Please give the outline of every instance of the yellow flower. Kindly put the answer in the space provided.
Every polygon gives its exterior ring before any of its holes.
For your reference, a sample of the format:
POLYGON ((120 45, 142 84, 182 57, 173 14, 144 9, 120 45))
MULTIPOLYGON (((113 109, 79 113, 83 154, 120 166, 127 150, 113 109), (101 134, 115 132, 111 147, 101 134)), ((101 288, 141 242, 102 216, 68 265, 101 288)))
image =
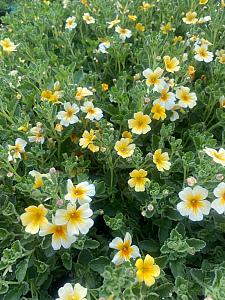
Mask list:
POLYGON ((191 64, 188 68, 188 75, 193 79, 194 79, 196 70, 195 70, 194 66, 191 66, 191 64))
POLYGON ((25 231, 32 234, 35 234, 48 223, 48 221, 46 217, 48 211, 41 203, 38 207, 36 206, 30 206, 25 209, 26 212, 21 215, 20 218, 22 222, 23 226, 26 226, 25 231))
POLYGON ((185 108, 190 107, 188 108, 193 108, 196 104, 197 98, 195 93, 190 93, 190 89, 187 87, 185 87, 181 86, 176 92, 176 98, 179 99, 178 105, 185 108))
POLYGON ((133 21, 136 21, 137 17, 136 15, 128 15, 128 18, 133 21))
POLYGON ((37 189, 42 187, 43 185, 44 187, 44 183, 43 178, 49 178, 47 179, 51 180, 50 178, 50 174, 42 174, 34 170, 33 170, 29 172, 30 175, 35 178, 35 183, 34 181, 33 189, 37 189))
POLYGON ((224 64, 225 64, 225 50, 221 49, 222 50, 219 50, 216 52, 217 58, 219 61, 219 63, 224 64))
POLYGON ((164 58, 165 67, 168 73, 169 72, 173 73, 179 71, 180 67, 181 66, 177 66, 179 65, 179 60, 175 57, 171 59, 170 56, 164 56, 163 60, 164 58))
POLYGON ((202 5, 209 3, 208 2, 208 0, 199 0, 199 4, 202 5))
POLYGON ((55 131, 60 132, 62 132, 63 128, 63 126, 59 123, 58 122, 55 126, 55 131))
POLYGON ((142 1, 142 6, 140 6, 140 9, 145 11, 154 6, 152 5, 151 4, 144 1, 143 3, 142 1))
POLYGON ((183 22, 190 25, 191 24, 196 24, 198 20, 197 17, 196 19, 197 13, 195 12, 188 11, 190 12, 187 12, 185 17, 181 19, 183 20, 183 22))
POLYGON ((132 133, 128 131, 124 131, 122 134, 123 139, 124 138, 128 138, 130 141, 131 143, 133 141, 132 137, 132 133))
POLYGON ((54 92, 50 90, 46 90, 42 91, 41 95, 41 99, 44 100, 46 100, 50 102, 54 103, 58 102, 59 98, 62 96, 62 92, 60 91, 54 91, 54 92))
POLYGON ((154 90, 156 90, 162 86, 164 82, 162 78, 161 80, 161 77, 163 73, 163 69, 162 69, 158 67, 153 71, 152 69, 148 68, 147 69, 143 71, 143 75, 146 79, 146 85, 150 86, 152 85, 154 86, 154 90))
POLYGON ((225 1, 223 0, 221 0, 221 7, 224 8, 225 6, 225 1))
POLYGON ((143 282, 144 281, 147 286, 152 286, 155 282, 155 277, 158 277, 160 274, 160 270, 159 266, 155 264, 154 259, 154 258, 147 254, 144 259, 144 260, 140 258, 136 261, 135 265, 137 269, 136 275, 139 282, 143 282))
POLYGON ((130 144, 130 139, 128 138, 121 138, 121 140, 116 142, 114 149, 116 150, 118 155, 124 158, 126 158, 132 156, 134 152, 135 146, 135 144, 130 144))
POLYGON ((138 31, 144 32, 145 31, 145 27, 140 23, 137 23, 135 27, 138 31))
POLYGON ((118 14, 115 19, 109 22, 106 22, 109 24, 108 28, 112 28, 113 27, 119 23, 120 23, 120 20, 118 18, 118 14))
POLYGON ((76 100, 78 100, 79 101, 84 99, 85 97, 93 95, 93 92, 92 92, 85 87, 84 88, 80 87, 79 88, 78 86, 77 91, 75 95, 76 100))
POLYGON ((99 147, 95 145, 94 146, 94 142, 97 138, 93 129, 91 129, 89 133, 86 129, 84 132, 82 136, 79 141, 79 145, 83 148, 87 148, 91 151, 93 152, 97 152, 99 151, 99 147))
POLYGON ((161 30, 163 34, 167 34, 171 31, 173 30, 172 24, 169 22, 165 24, 163 24, 160 26, 160 30, 161 30))
POLYGON ((160 120, 160 119, 163 120, 166 118, 165 107, 160 105, 161 104, 157 103, 152 107, 151 111, 154 115, 153 114, 153 119, 160 120))
POLYGON ((146 171, 142 169, 138 170, 134 170, 130 173, 129 174, 131 178, 128 181, 129 186, 132 188, 134 187, 136 192, 140 192, 145 191, 145 187, 146 183, 150 182, 150 181, 147 177, 146 179, 147 173, 147 171, 146 171))
POLYGON ((173 40, 173 44, 177 44, 177 43, 182 41, 183 39, 183 37, 181 36, 175 36, 173 40))
POLYGON ((148 124, 152 123, 151 122, 151 118, 147 115, 144 115, 143 112, 136 112, 138 113, 134 113, 134 119, 132 119, 128 120, 128 125, 132 132, 138 134, 145 134, 151 130, 151 128, 148 124))
POLYGON ((212 148, 205 148, 203 151, 208 155, 213 158, 213 161, 222 165, 225 166, 225 149, 221 148, 218 151, 212 148))
POLYGON ((102 83, 101 86, 102 87, 102 91, 108 91, 109 87, 110 86, 106 83, 102 83))
POLYGON ((155 151, 153 157, 153 161, 156 166, 156 168, 160 171, 169 170, 171 165, 171 163, 169 161, 169 157, 167 152, 162 153, 162 151, 163 150, 159 149, 155 151))
POLYGON ((225 96, 223 95, 222 95, 219 100, 220 106, 221 108, 225 108, 225 96))
POLYGON ((5 38, 4 40, 0 40, 0 45, 2 46, 3 50, 4 51, 8 53, 8 54, 12 52, 17 51, 16 49, 18 45, 18 44, 16 45, 12 42, 11 42, 9 38, 5 38))

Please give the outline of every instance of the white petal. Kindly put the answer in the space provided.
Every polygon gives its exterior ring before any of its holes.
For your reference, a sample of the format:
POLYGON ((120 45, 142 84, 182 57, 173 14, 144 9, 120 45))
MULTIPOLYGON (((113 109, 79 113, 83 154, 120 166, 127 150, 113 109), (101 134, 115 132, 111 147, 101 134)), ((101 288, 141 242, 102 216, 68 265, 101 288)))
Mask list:
POLYGON ((193 190, 193 195, 200 194, 202 198, 200 199, 206 199, 208 195, 208 190, 200 186, 195 186, 193 190))
POLYGON ((213 192, 215 196, 219 198, 220 197, 224 194, 225 194, 225 183, 223 182, 222 182, 219 184, 218 185, 214 190, 213 192))
POLYGON ((115 265, 119 265, 124 262, 124 260, 123 256, 120 255, 120 252, 118 252, 114 257, 112 261, 115 265))
POLYGON ((182 216, 188 216, 190 211, 187 207, 185 202, 183 201, 177 204, 177 209, 182 216))
POLYGON ((89 204, 87 203, 86 203, 82 205, 76 210, 80 212, 81 212, 82 218, 88 218, 92 216, 93 214, 93 212, 90 208, 89 204))
POLYGON ((66 283, 65 285, 58 290, 58 294, 60 298, 64 298, 69 296, 69 295, 73 293, 73 288, 71 284, 70 283, 66 283))
POLYGON ((204 207, 201 208, 201 210, 204 215, 208 215, 210 211, 211 207, 211 203, 209 201, 205 200, 202 202, 204 203, 204 207))
POLYGON ((65 225, 67 223, 67 219, 66 217, 67 211, 64 209, 58 209, 55 214, 55 224, 60 225, 65 225))
POLYGON ((122 244, 123 244, 123 240, 121 238, 117 237, 115 238, 110 242, 109 247, 114 249, 118 250, 118 246, 122 244))
POLYGON ((76 285, 75 283, 74 289, 74 293, 78 293, 81 299, 84 299, 82 298, 86 297, 87 293, 87 288, 85 288, 78 283, 76 285))
POLYGON ((180 193, 179 191, 179 196, 181 200, 186 201, 188 197, 192 196, 192 189, 189 187, 184 188, 180 193))
POLYGON ((78 227, 81 233, 83 234, 87 234, 90 228, 93 226, 94 222, 93 220, 89 218, 90 219, 83 219, 81 223, 80 221, 78 224, 78 227))
POLYGON ((140 253, 139 248, 137 246, 133 245, 134 246, 131 246, 132 251, 133 249, 131 256, 131 257, 135 259, 136 258, 141 256, 140 253))
POLYGON ((59 237, 58 239, 54 237, 56 236, 53 234, 52 239, 52 246, 54 250, 59 250, 61 247, 61 240, 59 237))
POLYGON ((130 246, 132 243, 132 238, 129 232, 126 232, 124 240, 124 243, 128 243, 130 246))
POLYGON ((190 220, 195 221, 202 221, 203 219, 203 215, 200 209, 197 213, 190 212, 189 217, 190 220))
POLYGON ((220 199, 216 199, 211 203, 211 207, 215 210, 216 210, 218 214, 221 214, 225 212, 225 204, 223 200, 223 203, 220 199))

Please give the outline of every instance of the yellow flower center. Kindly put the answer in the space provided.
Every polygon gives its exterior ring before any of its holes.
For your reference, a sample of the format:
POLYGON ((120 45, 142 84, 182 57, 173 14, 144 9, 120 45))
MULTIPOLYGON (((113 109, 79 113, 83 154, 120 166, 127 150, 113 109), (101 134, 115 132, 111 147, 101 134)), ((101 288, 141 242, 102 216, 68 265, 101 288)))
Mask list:
POLYGON ((74 112, 75 111, 71 108, 69 108, 66 113, 66 117, 69 118, 71 118, 73 116, 74 112))
POLYGON ((156 84, 158 79, 158 78, 157 74, 151 74, 148 79, 148 82, 151 84, 156 84))
POLYGON ((122 28, 120 28, 120 34, 126 34, 127 30, 122 28))
POLYGON ((80 197, 84 195, 86 191, 84 191, 86 190, 80 187, 76 188, 75 186, 73 192, 73 193, 75 197, 80 197))
POLYGON ((183 92, 181 96, 182 101, 185 102, 189 102, 190 100, 189 94, 187 92, 183 92))
POLYGON ((199 51, 199 55, 205 58, 209 57, 208 56, 208 55, 207 51, 203 48, 202 47, 199 51))
POLYGON ((160 100, 166 102, 167 102, 169 97, 167 91, 166 90, 162 90, 161 93, 161 95, 160 100))

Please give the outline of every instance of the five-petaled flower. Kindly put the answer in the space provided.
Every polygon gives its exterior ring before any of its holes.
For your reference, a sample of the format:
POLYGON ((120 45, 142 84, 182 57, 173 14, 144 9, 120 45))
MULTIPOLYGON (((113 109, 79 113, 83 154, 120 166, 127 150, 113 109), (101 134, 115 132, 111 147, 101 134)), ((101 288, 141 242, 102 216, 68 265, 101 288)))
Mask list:
POLYGON ((211 207, 217 211, 217 213, 221 214, 225 212, 225 184, 224 182, 220 182, 216 188, 215 188, 213 192, 216 198, 211 204, 211 207))
POLYGON ((164 120, 166 118, 165 107, 160 105, 160 103, 155 103, 152 108, 151 111, 153 114, 152 118, 157 120, 161 120, 159 119, 164 120))
POLYGON ((57 117, 60 121, 60 124, 66 127, 70 125, 70 124, 74 124, 78 122, 79 120, 76 114, 79 112, 79 108, 76 104, 72 104, 68 102, 64 103, 64 111, 59 111, 57 115, 57 117))
POLYGON ((145 185, 151 181, 147 178, 146 177, 148 173, 148 172, 142 169, 138 169, 140 170, 134 170, 130 173, 129 174, 131 178, 131 179, 128 180, 128 183, 130 187, 135 189, 136 192, 140 192, 145 191, 145 185))
POLYGON ((66 283, 65 285, 58 290, 58 296, 60 297, 55 300, 88 300, 85 298, 87 294, 87 288, 85 288, 78 283, 75 284, 74 287, 70 283, 66 283))
POLYGON ((181 107, 186 108, 193 108, 196 104, 197 98, 195 93, 191 93, 189 88, 187 87, 181 86, 181 87, 177 89, 176 94, 177 99, 179 99, 178 105, 181 107))
POLYGON ((144 259, 144 261, 142 258, 138 258, 135 264, 135 265, 137 269, 136 275, 139 282, 143 282, 148 286, 152 286, 155 282, 155 278, 159 277, 160 273, 160 269, 158 265, 155 264, 154 258, 147 254, 144 259))
POLYGON ((92 152, 98 152, 99 150, 99 146, 95 145, 94 143, 97 139, 96 134, 95 136, 95 132, 92 128, 89 133, 86 129, 84 132, 82 136, 79 141, 79 145, 83 148, 87 148, 92 152))
POLYGON ((25 152, 25 148, 27 144, 28 143, 24 140, 20 138, 17 138, 15 142, 15 145, 8 145, 8 160, 11 161, 15 162, 16 160, 17 159, 21 159, 21 154, 25 152))
POLYGON ((143 75, 146 79, 146 85, 150 86, 153 85, 154 89, 152 90, 158 91, 159 88, 164 84, 164 80, 161 77, 163 73, 163 69, 157 67, 154 71, 149 68, 143 71, 143 75))
POLYGON ((135 144, 131 144, 130 138, 121 138, 121 140, 116 142, 114 148, 117 152, 118 155, 124 158, 126 158, 132 156, 134 152, 135 146, 135 144))
POLYGON ((132 239, 130 233, 127 232, 125 235, 124 240, 120 239, 122 238, 117 237, 112 240, 109 245, 110 248, 118 250, 118 251, 115 255, 112 261, 115 265, 119 265, 126 261, 130 261, 131 258, 135 259, 136 258, 140 256, 140 253, 138 247, 134 245, 132 247, 132 239))
POLYGON ((12 42, 11 42, 9 38, 5 38, 4 40, 0 40, 0 45, 2 46, 3 50, 4 51, 8 53, 9 55, 12 51, 13 52, 17 51, 18 44, 16 45, 12 42))
POLYGON ((132 133, 141 134, 145 134, 151 130, 151 128, 149 125, 151 122, 151 117, 150 119, 149 115, 144 115, 143 112, 136 112, 138 113, 134 113, 134 119, 132 119, 128 120, 128 125, 130 130, 131 128, 132 133))
POLYGON ((208 155, 213 158, 213 161, 222 165, 225 166, 225 149, 221 148, 218 151, 212 148, 210 148, 206 147, 206 148, 202 150, 208 155))
POLYGON ((172 73, 179 71, 180 67, 179 64, 179 60, 175 57, 171 59, 170 56, 164 56, 163 60, 164 58, 164 60, 166 71, 172 73))
POLYGON ((208 190, 200 186, 195 186, 193 189, 189 187, 184 188, 180 193, 179 191, 179 196, 182 201, 177 204, 177 208, 181 215, 184 216, 188 216, 190 220, 195 221, 199 221, 203 220, 203 215, 208 215, 211 207, 211 203, 209 201, 205 200, 207 198, 208 194, 208 190))
POLYGON ((171 165, 171 163, 169 161, 169 157, 167 152, 162 153, 162 151, 163 150, 159 149, 155 151, 153 155, 153 161, 156 166, 156 168, 160 171, 169 170, 171 165))
POLYGON ((102 110, 100 108, 96 107, 94 107, 94 105, 92 101, 88 101, 84 103, 82 107, 81 105, 81 110, 86 113, 85 119, 86 118, 92 121, 95 120, 99 121, 103 116, 102 110))
POLYGON ((68 178, 67 185, 67 193, 65 196, 65 200, 69 200, 73 205, 77 200, 81 206, 82 204, 87 203, 88 203, 92 201, 92 198, 95 194, 95 188, 94 184, 90 184, 86 181, 80 183, 76 185, 73 185, 72 181, 69 179, 68 178))

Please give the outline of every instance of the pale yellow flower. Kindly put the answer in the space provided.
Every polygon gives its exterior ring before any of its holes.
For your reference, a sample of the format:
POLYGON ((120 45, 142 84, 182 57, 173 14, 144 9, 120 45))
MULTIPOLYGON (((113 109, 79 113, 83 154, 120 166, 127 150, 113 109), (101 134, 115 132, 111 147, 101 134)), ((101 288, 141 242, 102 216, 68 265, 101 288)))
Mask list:
POLYGON ((138 113, 134 113, 134 119, 132 119, 128 120, 128 125, 132 132, 132 133, 141 134, 145 134, 151 130, 151 127, 148 125, 151 123, 151 119, 148 115, 144 115, 143 112, 136 112, 138 113))
POLYGON ((171 165, 171 163, 169 161, 169 157, 167 152, 162 153, 162 151, 163 150, 159 149, 155 151, 153 157, 153 161, 156 166, 157 169, 162 172, 162 171, 167 170, 169 170, 171 165))
POLYGON ((148 173, 144 170, 142 169, 136 170, 136 169, 129 173, 131 179, 128 180, 128 183, 130 187, 135 189, 136 192, 140 192, 145 191, 145 185, 151 181, 147 178, 146 177, 148 173))
POLYGON ((116 150, 118 155, 124 158, 126 158, 132 156, 134 152, 135 146, 135 144, 131 144, 129 138, 121 138, 121 140, 116 142, 114 149, 116 150))

